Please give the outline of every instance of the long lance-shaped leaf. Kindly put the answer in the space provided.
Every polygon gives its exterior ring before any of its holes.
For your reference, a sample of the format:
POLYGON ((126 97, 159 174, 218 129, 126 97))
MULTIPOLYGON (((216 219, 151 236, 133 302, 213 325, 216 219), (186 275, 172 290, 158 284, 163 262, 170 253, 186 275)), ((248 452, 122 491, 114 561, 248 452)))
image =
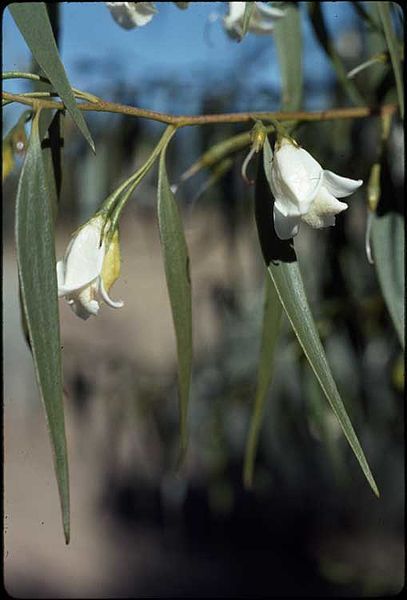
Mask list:
POLYGON ((24 2, 19 3, 12 3, 8 7, 15 22, 36 60, 59 95, 74 121, 95 153, 95 146, 83 115, 78 108, 63 65, 61 61, 53 33, 45 3, 41 2, 24 2))
POLYGON ((274 284, 283 307, 309 363, 321 387, 331 406, 373 492, 379 497, 379 492, 358 439, 352 425, 338 391, 329 367, 306 296, 293 245, 292 240, 282 241, 276 235, 273 222, 273 207, 274 201, 268 187, 263 168, 259 167, 256 185, 256 219, 260 243, 269 274, 274 284))
POLYGON ((322 7, 320 2, 310 2, 308 5, 311 21, 315 34, 320 44, 325 51, 332 63, 337 75, 339 82, 351 101, 356 105, 364 105, 365 101, 355 84, 353 80, 347 78, 347 71, 338 52, 337 52, 326 27, 322 11, 322 7))
POLYGON ((244 467, 244 485, 249 488, 252 484, 254 467, 265 404, 272 377, 274 357, 280 326, 282 307, 274 285, 267 275, 265 286, 265 294, 263 319, 260 352, 257 379, 257 385, 253 413, 251 419, 250 428, 247 440, 246 447, 244 467))
POLYGON ((163 255, 166 279, 176 336, 178 363, 178 374, 180 409, 180 462, 183 458, 187 445, 187 417, 192 365, 192 316, 191 287, 188 252, 182 222, 175 198, 170 188, 165 165, 165 149, 160 156, 158 191, 158 219, 162 251, 163 255))
POLYGON ((386 304, 403 348, 405 347, 405 317, 404 313, 405 299, 405 278, 404 273, 405 243, 404 220, 402 216, 394 212, 388 212, 386 215, 373 217, 372 236, 375 267, 386 304))
MULTIPOLYGON (((260 430, 264 412, 264 407, 267 397, 267 392, 271 382, 274 351, 277 344, 282 308, 274 286, 268 281, 265 288, 266 294, 264 307, 256 394, 246 446, 243 474, 245 487, 250 487, 252 483, 255 458, 257 451, 260 430)), ((298 110, 301 105, 303 80, 302 67, 302 46, 301 23, 298 5, 292 3, 285 6, 285 17, 275 23, 274 37, 277 47, 281 74, 282 96, 281 102, 283 110, 298 110)), ((267 137, 264 145, 263 158, 266 165, 271 165, 272 151, 267 137)), ((261 211, 261 207, 256 207, 256 211, 261 211)))
POLYGON ((37 113, 33 123, 28 147, 18 186, 16 208, 16 236, 17 256, 23 308, 26 320, 37 380, 45 410, 60 498, 65 539, 68 544, 70 535, 68 462, 64 421, 58 304, 57 289, 53 216, 49 193, 49 185, 44 167, 39 132, 39 114, 37 113))
POLYGON ((378 10, 382 23, 388 48, 390 55, 395 78, 397 93, 399 101, 400 111, 401 117, 404 118, 404 90, 401 58, 399 48, 399 43, 392 22, 390 8, 390 2, 378 2, 377 5, 378 10))
POLYGON ((285 17, 275 22, 273 37, 277 47, 282 84, 282 102, 283 110, 291 111, 298 110, 301 105, 303 76, 302 69, 302 45, 301 22, 298 3, 287 3, 284 8, 285 17))
POLYGON ((57 215, 62 181, 62 161, 63 137, 64 116, 61 112, 57 111, 53 114, 53 112, 48 110, 42 110, 40 120, 40 135, 44 168, 46 173, 51 204, 55 221, 57 215))
POLYGON ((333 378, 309 307, 297 261, 293 263, 281 263, 277 265, 269 264, 269 272, 275 285, 281 301, 297 337, 326 397, 329 402, 356 457, 374 493, 379 497, 379 492, 358 439, 346 411, 333 378))
MULTIPOLYGON (((248 488, 252 485, 254 466, 258 447, 259 437, 267 394, 272 378, 274 353, 277 343, 282 311, 282 307, 274 286, 266 272, 265 298, 263 312, 261 339, 255 398, 246 445, 243 472, 244 485, 248 488)), ((272 159, 272 151, 267 136, 263 150, 263 159, 266 164, 270 164, 272 159)), ((256 205, 256 218, 262 221, 261 206, 256 205)))
MULTIPOLYGON (((63 143, 62 136, 62 131, 63 115, 58 111, 44 110, 42 110, 39 119, 39 133, 41 144, 42 158, 45 176, 48 186, 47 188, 52 209, 53 219, 55 221, 57 214, 62 177, 62 147, 63 143)), ((20 309, 21 323, 24 335, 28 344, 31 349, 27 325, 24 311, 22 307, 21 290, 19 290, 20 296, 20 309)))

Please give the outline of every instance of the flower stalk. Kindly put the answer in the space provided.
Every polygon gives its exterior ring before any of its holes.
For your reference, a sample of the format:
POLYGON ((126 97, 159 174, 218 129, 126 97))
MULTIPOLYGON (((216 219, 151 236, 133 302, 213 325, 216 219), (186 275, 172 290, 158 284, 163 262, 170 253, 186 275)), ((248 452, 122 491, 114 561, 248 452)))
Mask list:
POLYGON ((170 125, 164 132, 157 145, 145 163, 133 174, 125 181, 106 199, 98 213, 108 216, 111 220, 107 234, 109 240, 113 235, 118 226, 119 219, 122 211, 126 205, 132 193, 151 168, 163 149, 169 142, 176 131, 176 127, 170 125))
POLYGON ((247 184, 251 185, 255 182, 249 179, 247 175, 247 168, 251 160, 254 155, 260 152, 263 147, 267 135, 267 131, 266 129, 261 121, 256 121, 256 122, 250 133, 251 148, 244 161, 242 165, 241 172, 242 177, 247 184))

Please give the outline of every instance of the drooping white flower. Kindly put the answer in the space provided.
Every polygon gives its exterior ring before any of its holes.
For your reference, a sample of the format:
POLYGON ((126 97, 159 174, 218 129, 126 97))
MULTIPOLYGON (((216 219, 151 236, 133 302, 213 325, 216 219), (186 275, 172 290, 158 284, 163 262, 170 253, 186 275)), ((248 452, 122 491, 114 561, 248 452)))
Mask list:
MULTIPOLYGON (((254 8, 250 19, 248 31, 257 34, 268 34, 273 31, 275 20, 284 16, 285 12, 279 8, 274 8, 263 2, 254 2, 254 8)), ((224 19, 224 26, 228 34, 235 39, 240 39, 243 33, 243 26, 246 2, 229 2, 229 13, 224 19)))
POLYGON ((65 297, 76 315, 85 320, 92 315, 97 315, 99 308, 99 296, 110 306, 114 308, 120 308, 124 305, 122 301, 115 302, 109 297, 108 292, 110 288, 119 275, 120 271, 120 253, 118 232, 116 231, 108 248, 101 236, 105 221, 101 215, 92 219, 79 230, 68 245, 64 259, 57 262, 58 297, 65 297))
POLYGON ((320 164, 305 150, 294 145, 288 138, 284 138, 276 144, 268 180, 275 199, 274 210, 274 222, 276 233, 280 239, 289 239, 297 234, 301 220, 314 228, 324 228, 335 224, 335 215, 347 209, 347 204, 336 199, 349 196, 362 185, 363 180, 354 180, 340 176, 328 170, 323 170, 320 164))
POLYGON ((134 29, 132 28, 143 26, 150 22, 153 17, 157 12, 154 2, 105 2, 116 22, 125 29, 134 29))

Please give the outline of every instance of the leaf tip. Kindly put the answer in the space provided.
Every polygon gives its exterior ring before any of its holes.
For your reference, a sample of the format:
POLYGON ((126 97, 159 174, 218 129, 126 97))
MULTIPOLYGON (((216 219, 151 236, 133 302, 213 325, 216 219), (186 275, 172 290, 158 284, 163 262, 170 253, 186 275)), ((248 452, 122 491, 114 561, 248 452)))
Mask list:
POLYGON ((64 532, 65 544, 68 546, 70 543, 70 527, 69 522, 64 522, 64 532))
POLYGON ((380 498, 380 493, 374 478, 368 467, 367 466, 367 471, 365 471, 365 475, 372 490, 375 495, 379 500, 380 498))

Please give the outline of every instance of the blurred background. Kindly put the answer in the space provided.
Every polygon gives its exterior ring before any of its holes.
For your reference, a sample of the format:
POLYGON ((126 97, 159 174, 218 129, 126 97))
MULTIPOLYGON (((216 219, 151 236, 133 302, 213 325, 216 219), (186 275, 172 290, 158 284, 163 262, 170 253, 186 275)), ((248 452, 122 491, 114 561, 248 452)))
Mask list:
MULTIPOLYGON (((111 295, 124 300, 125 307, 117 312, 103 306, 97 319, 81 322, 62 300, 60 306, 67 427, 71 482, 72 542, 64 545, 49 441, 28 348, 21 327, 13 230, 15 197, 22 158, 3 185, 4 452, 5 586, 13 597, 253 597, 380 596, 398 593, 404 584, 404 491, 403 414, 404 358, 373 269, 365 256, 366 186, 349 198, 349 209, 337 219, 336 228, 317 231, 302 227, 295 244, 311 305, 336 382, 381 491, 381 499, 375 499, 305 359, 287 320, 283 322, 260 442, 252 491, 242 486, 243 455, 255 391, 265 273, 253 217, 253 190, 239 176, 246 150, 236 154, 225 177, 201 193, 212 174, 204 171, 180 186, 177 197, 182 207, 191 262, 194 324, 194 366, 189 420, 190 444, 185 466, 175 473, 178 427, 175 342, 156 223, 156 168, 149 173, 126 208, 121 225, 122 274, 111 295)), ((220 24, 228 3, 192 3, 187 11, 178 10, 173 3, 156 2, 159 12, 147 26, 126 32, 115 23, 104 3, 59 3, 58 34, 60 51, 71 84, 109 100, 177 114, 279 109, 280 76, 273 38, 248 35, 240 44, 229 39, 220 24)), ((105 197, 145 160, 160 135, 162 125, 115 115, 86 114, 98 153, 93 157, 68 117, 64 124, 64 166, 61 205, 57 225, 57 257, 62 256, 72 231, 93 214, 105 197)), ((379 134, 377 119, 308 124, 296 130, 296 138, 329 170, 366 182, 377 153, 379 134)), ((337 50, 348 71, 385 46, 381 36, 368 29, 354 5, 373 11, 372 3, 325 3, 322 10, 337 50)), ((350 104, 325 54, 313 33, 306 6, 302 5, 304 45, 304 108, 314 110, 350 104)), ((179 131, 168 152, 168 171, 172 184, 211 145, 248 127, 225 126, 192 128, 179 131)), ((403 213, 404 147, 402 126, 395 118, 383 166, 382 202, 403 213)), ((30 55, 7 9, 3 14, 3 70, 33 71, 30 55)), ((367 103, 391 101, 394 85, 387 66, 377 65, 354 80, 367 103)), ((14 125, 23 110, 11 104, 3 110, 4 133, 14 125)), ((13 80, 6 84, 7 91, 30 91, 29 83, 13 80)))

